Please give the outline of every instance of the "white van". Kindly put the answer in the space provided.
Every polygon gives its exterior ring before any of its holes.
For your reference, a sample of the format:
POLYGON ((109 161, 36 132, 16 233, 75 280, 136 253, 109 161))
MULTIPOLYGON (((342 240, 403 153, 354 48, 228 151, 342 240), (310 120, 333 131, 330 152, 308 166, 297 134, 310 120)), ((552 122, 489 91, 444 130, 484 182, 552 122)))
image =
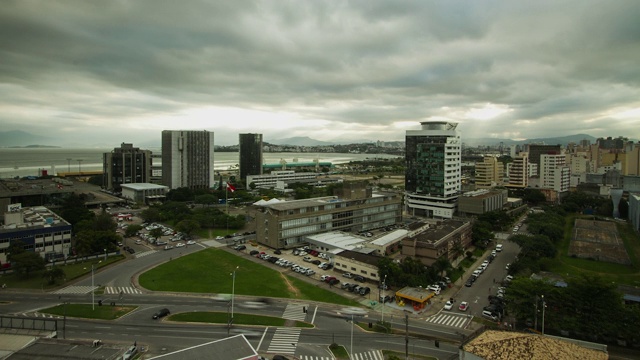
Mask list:
POLYGON ((497 321, 498 319, 498 317, 493 314, 489 311, 485 310, 483 310, 482 315, 482 317, 489 319, 493 321, 497 321))
POLYGON ((501 252, 503 248, 503 245, 501 244, 497 244, 496 247, 496 249, 495 249, 497 252, 501 252))

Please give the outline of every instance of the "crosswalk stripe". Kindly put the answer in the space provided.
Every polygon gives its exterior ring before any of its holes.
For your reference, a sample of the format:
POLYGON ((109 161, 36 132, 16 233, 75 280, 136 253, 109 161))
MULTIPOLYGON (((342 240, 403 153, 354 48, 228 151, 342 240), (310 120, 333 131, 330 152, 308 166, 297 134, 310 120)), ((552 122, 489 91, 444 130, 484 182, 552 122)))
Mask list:
POLYGON ((140 258, 154 253, 158 251, 155 250, 144 251, 146 252, 137 253, 135 256, 136 258, 140 258))
POLYGON ((98 288, 97 286, 79 286, 71 285, 53 292, 55 294, 86 294, 98 288))
POLYGON ((105 294, 120 294, 121 292, 124 294, 142 294, 142 291, 134 287, 129 287, 131 286, 125 287, 113 287, 107 286, 109 287, 105 287, 105 294))
POLYGON ((268 352, 278 352, 293 355, 295 351, 300 334, 303 329, 295 328, 277 328, 274 334, 268 349, 268 352))
POLYGON ((302 312, 304 308, 308 308, 308 304, 297 304, 291 303, 289 304, 288 304, 284 311, 282 318, 292 320, 304 321, 306 318, 306 313, 302 312))
POLYGON ((461 315, 445 313, 439 313, 428 318, 427 321, 429 322, 446 326, 457 327, 463 328, 465 325, 469 319, 466 315, 461 315))

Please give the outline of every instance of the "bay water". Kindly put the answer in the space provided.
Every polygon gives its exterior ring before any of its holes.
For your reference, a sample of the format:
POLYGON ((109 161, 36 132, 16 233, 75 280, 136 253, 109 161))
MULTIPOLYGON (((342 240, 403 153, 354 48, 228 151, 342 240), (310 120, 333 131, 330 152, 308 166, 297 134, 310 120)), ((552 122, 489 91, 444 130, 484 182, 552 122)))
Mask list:
MULTIPOLYGON (((113 151, 113 148, 109 149, 89 148, 84 149, 78 148, 0 148, 0 178, 8 178, 30 176, 38 176, 41 169, 45 170, 51 175, 55 175, 60 172, 91 171, 101 171, 103 167, 103 153, 113 151)), ((397 158, 397 155, 379 154, 343 153, 279 152, 270 153, 264 152, 263 157, 264 164, 278 164, 283 160, 288 163, 301 162, 313 162, 316 158, 320 162, 330 162, 334 164, 344 164, 349 162, 377 158, 397 158)), ((214 170, 219 171, 227 170, 239 163, 239 154, 235 152, 216 152, 214 156, 214 170)), ((161 149, 150 149, 155 154, 161 154, 161 149)), ((154 165, 161 165, 160 159, 154 159, 154 165)))

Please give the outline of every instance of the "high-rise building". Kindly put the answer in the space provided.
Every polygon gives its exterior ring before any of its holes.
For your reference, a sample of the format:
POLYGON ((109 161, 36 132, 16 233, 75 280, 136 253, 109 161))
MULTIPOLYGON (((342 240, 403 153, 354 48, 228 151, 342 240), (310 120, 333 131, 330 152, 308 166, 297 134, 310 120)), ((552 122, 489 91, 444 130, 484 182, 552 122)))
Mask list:
POLYGON ((537 165, 538 170, 535 174, 531 174, 531 176, 540 175, 540 154, 561 154, 561 145, 550 145, 530 144, 529 149, 528 162, 532 163, 537 165))
POLYGON ((239 134, 239 161, 240 179, 244 181, 248 175, 262 175, 263 154, 262 134, 245 133, 247 134, 239 134))
POLYGON ((503 163, 493 156, 488 156, 483 158, 483 161, 476 163, 475 170, 475 183, 477 189, 486 189, 502 185, 504 176, 504 168, 503 163))
POLYGON ((522 152, 515 157, 511 163, 509 163, 507 168, 508 172, 509 184, 508 182, 507 187, 516 188, 526 188, 528 185, 528 170, 529 166, 528 161, 528 153, 522 152))
POLYGON ((191 189, 207 189, 211 187, 215 184, 214 177, 214 133, 205 130, 201 131, 185 130, 163 130, 162 135, 162 184, 172 189, 184 187, 191 189))
POLYGON ((407 211, 414 215, 442 218, 452 218, 456 207, 456 202, 461 190, 461 141, 460 132, 456 130, 458 123, 446 121, 426 121, 421 123, 421 130, 407 130, 406 135, 406 145, 405 204, 407 211))
POLYGON ((542 189, 551 189, 557 192, 565 192, 569 190, 570 182, 570 166, 566 164, 566 158, 564 154, 541 154, 540 159, 540 184, 542 189))
POLYGON ((120 148, 114 148, 113 151, 103 154, 103 185, 105 189, 113 190, 119 192, 121 190, 120 184, 141 183, 146 183, 150 182, 152 161, 151 158, 151 151, 138 148, 133 146, 132 144, 122 143, 120 148))

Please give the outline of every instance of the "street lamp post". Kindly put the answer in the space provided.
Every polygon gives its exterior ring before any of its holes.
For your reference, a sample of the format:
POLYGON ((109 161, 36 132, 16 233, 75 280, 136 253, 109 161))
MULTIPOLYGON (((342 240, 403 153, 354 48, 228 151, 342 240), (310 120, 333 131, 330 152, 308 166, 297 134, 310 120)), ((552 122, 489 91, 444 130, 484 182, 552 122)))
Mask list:
POLYGON ((105 247, 104 252, 105 255, 104 256, 104 261, 108 260, 107 259, 107 250, 105 247))
MULTIPOLYGON (((382 304, 381 317, 382 324, 384 327, 384 311, 385 303, 384 300, 382 304)), ((385 275, 383 280, 382 284, 383 292, 385 289, 383 288, 386 288, 386 279, 387 275, 385 275)), ((380 297, 378 300, 380 301, 380 297)))
POLYGON ((542 333, 544 336, 545 328, 545 313, 546 303, 544 299, 544 295, 541 295, 542 303, 542 333))
POLYGON ((353 337, 354 315, 352 312, 351 317, 351 330, 350 347, 350 359, 353 359, 353 337))
POLYGON ((94 266, 92 263, 91 270, 91 278, 92 284, 91 288, 92 294, 92 310, 95 310, 95 300, 94 281, 94 266))
POLYGON ((231 323, 233 323, 234 313, 234 308, 235 288, 235 282, 236 272, 239 267, 238 265, 234 270, 232 274, 232 288, 231 307, 231 323))

